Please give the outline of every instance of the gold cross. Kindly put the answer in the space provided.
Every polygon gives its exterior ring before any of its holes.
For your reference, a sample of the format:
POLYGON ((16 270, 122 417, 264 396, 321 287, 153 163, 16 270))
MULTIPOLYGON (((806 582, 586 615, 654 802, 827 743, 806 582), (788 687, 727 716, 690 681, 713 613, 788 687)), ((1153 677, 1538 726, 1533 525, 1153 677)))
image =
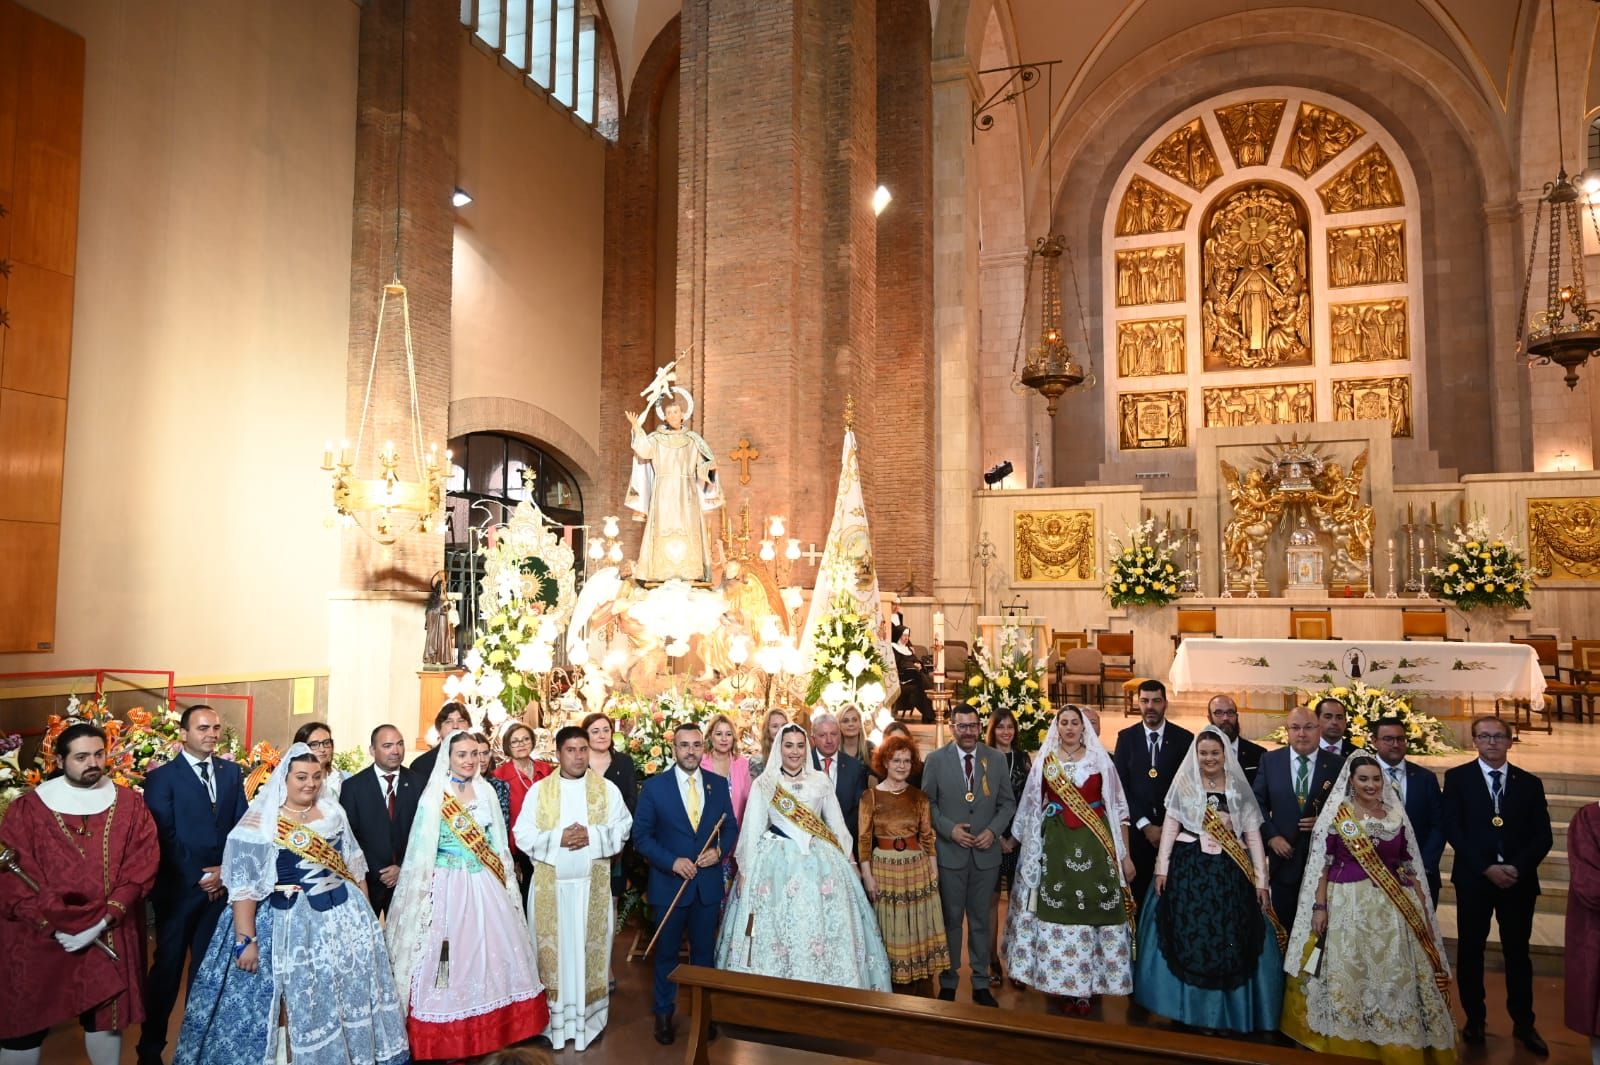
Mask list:
POLYGON ((750 464, 760 458, 760 451, 750 447, 750 439, 741 437, 737 448, 731 452, 729 457, 735 462, 741 465, 741 471, 738 482, 742 485, 747 485, 750 481, 750 464))

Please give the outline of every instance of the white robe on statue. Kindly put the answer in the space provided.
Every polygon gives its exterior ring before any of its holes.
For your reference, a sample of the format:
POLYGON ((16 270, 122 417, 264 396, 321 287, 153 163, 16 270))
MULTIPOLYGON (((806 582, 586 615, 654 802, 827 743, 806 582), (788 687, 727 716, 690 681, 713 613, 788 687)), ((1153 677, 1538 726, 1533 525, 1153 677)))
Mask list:
POLYGON ((515 827, 515 843, 537 863, 528 895, 527 917, 548 994, 550 1024, 544 1035, 557 1050, 571 1040, 580 1052, 603 1031, 608 1019, 610 958, 615 913, 610 894, 609 859, 621 850, 631 830, 631 817, 617 787, 591 771, 581 779, 568 779, 557 773, 538 782, 527 795, 515 827), (588 845, 580 849, 563 848, 560 841, 566 827, 580 823, 588 830, 588 845), (590 815, 604 802, 604 819, 590 815))

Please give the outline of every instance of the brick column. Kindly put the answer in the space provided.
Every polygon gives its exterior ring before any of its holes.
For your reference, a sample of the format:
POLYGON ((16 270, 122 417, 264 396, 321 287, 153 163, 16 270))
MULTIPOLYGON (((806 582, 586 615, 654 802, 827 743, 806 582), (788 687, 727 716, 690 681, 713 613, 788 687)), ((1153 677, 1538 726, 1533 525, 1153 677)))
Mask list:
MULTIPOLYGON (((679 347, 694 346, 683 380, 696 398, 695 423, 718 455, 732 513, 748 497, 754 521, 772 513, 789 516, 791 536, 821 543, 831 516, 846 395, 855 397, 865 488, 876 533, 893 520, 878 493, 877 377, 874 372, 877 238, 870 202, 876 182, 876 4, 870 0, 779 0, 754 6, 742 0, 689 0, 682 14, 677 335, 679 347), (744 436, 762 453, 749 486, 740 486, 729 453, 744 436)), ((809 583, 812 571, 801 563, 795 579, 809 583)))

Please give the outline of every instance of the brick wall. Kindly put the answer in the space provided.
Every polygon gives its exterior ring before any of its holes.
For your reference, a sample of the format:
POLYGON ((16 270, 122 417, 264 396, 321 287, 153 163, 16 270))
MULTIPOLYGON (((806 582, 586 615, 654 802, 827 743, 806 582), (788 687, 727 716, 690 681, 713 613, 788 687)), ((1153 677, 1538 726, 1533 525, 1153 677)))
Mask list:
MULTIPOLYGON (((347 369, 347 430, 353 445, 360 421, 382 287, 395 272, 395 210, 399 172, 401 276, 408 288, 424 442, 443 444, 447 431, 450 384, 452 249, 455 216, 450 197, 455 185, 461 27, 456 6, 443 0, 369 0, 361 10, 351 281, 351 319, 347 369), (405 85, 403 163, 396 164, 400 143, 402 66, 405 85)), ((442 561, 442 536, 407 534, 389 548, 378 544, 358 529, 343 533, 342 576, 348 588, 379 590, 423 588, 442 561)), ((377 472, 376 452, 391 439, 405 457, 412 432, 399 313, 392 307, 386 319, 358 476, 371 477, 377 472)), ((411 479, 418 473, 404 460, 400 474, 411 479)))

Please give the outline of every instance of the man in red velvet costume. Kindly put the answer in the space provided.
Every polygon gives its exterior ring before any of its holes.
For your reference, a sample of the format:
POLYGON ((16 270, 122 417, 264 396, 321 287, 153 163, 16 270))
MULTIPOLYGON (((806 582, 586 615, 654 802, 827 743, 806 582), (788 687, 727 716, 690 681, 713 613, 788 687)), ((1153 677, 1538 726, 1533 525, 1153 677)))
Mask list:
POLYGON ((39 887, 37 893, 14 873, 0 872, 0 1034, 0 1065, 38 1063, 42 1044, 51 1027, 76 1019, 84 1028, 87 1054, 92 1065, 113 1065, 119 1060, 123 1029, 143 1019, 144 899, 154 883, 159 855, 156 827, 141 797, 129 788, 117 786, 105 774, 107 738, 98 727, 79 723, 64 728, 53 745, 62 773, 11 803, 0 826, 0 838, 15 851, 16 866, 39 887))

